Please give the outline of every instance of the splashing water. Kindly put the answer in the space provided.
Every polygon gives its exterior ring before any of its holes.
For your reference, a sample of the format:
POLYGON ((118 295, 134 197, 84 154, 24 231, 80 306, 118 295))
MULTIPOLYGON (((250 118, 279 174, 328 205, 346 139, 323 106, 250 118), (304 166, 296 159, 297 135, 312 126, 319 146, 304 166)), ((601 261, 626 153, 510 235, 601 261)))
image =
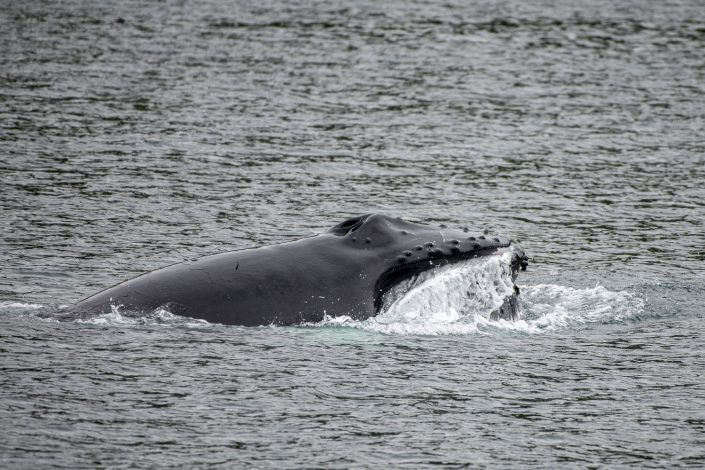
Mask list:
POLYGON ((521 321, 532 331, 551 331, 564 328, 579 328, 584 325, 592 323, 621 323, 637 317, 644 312, 645 303, 643 299, 628 291, 612 291, 602 286, 581 289, 549 284, 540 284, 523 288, 521 298, 524 309, 525 319, 521 321))
POLYGON ((44 305, 33 303, 14 301, 0 301, 0 312, 7 313, 16 313, 35 310, 40 309, 45 307, 44 305))
POLYGON ((204 320, 176 315, 163 308, 158 308, 148 313, 127 311, 120 306, 111 305, 111 311, 107 313, 88 316, 77 316, 71 312, 64 309, 68 306, 54 306, 12 301, 0 302, 0 315, 19 316, 24 316, 28 318, 36 318, 42 321, 55 322, 64 321, 88 325, 111 326, 179 326, 189 328, 201 328, 215 325, 204 320))
POLYGON ((491 312, 498 308, 513 289, 511 278, 511 251, 494 256, 477 259, 425 272, 413 279, 394 288, 385 298, 383 312, 376 317, 358 322, 347 317, 328 318, 315 326, 347 326, 373 332, 396 335, 449 335, 488 334, 502 330, 535 334, 583 327, 588 324, 625 322, 644 311, 644 301, 630 292, 609 290, 602 286, 581 289, 549 284, 542 284, 522 287, 520 297, 520 320, 489 320, 491 312))
POLYGON ((146 325, 173 325, 191 328, 206 327, 212 324, 204 320, 175 315, 164 308, 158 308, 147 314, 136 312, 123 311, 121 306, 111 305, 111 312, 86 318, 76 319, 77 323, 96 325, 116 325, 123 326, 146 325))
MULTIPOLYGON (((427 271, 394 287, 383 299, 383 311, 378 316, 360 321, 354 320, 347 316, 331 318, 327 317, 320 323, 303 325, 306 327, 349 327, 371 332, 395 335, 447 335, 492 334, 503 331, 510 331, 533 334, 584 328, 592 324, 619 323, 636 319, 644 312, 645 301, 630 291, 611 291, 607 287, 576 288, 550 284, 522 286, 519 298, 520 320, 490 320, 490 314, 500 306, 513 291, 510 266, 512 254, 510 249, 492 256, 479 258, 427 271)), ((87 318, 65 318, 52 307, 30 303, 6 301, 0 303, 0 313, 14 315, 30 315, 49 321, 68 320, 89 325, 138 326, 147 325, 199 328, 211 326, 207 321, 174 315, 163 307, 147 314, 123 311, 120 307, 112 307, 112 312, 87 318)))
POLYGON ((437 323, 450 323, 458 321, 468 315, 479 315, 488 319, 491 313, 502 305, 506 297, 513 294, 513 287, 510 264, 513 250, 506 250, 500 254, 488 257, 476 258, 454 265, 450 265, 427 271, 396 286, 385 295, 383 311, 378 318, 378 323, 387 324, 402 322, 408 323, 419 319, 428 318, 437 323))

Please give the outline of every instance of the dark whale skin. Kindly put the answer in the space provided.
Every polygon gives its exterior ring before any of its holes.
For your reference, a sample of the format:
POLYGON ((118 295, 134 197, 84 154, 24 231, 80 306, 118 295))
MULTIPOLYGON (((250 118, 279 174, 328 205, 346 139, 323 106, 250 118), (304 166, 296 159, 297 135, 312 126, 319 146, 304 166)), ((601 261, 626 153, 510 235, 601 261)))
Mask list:
MULTIPOLYGON (((147 313, 163 308, 174 314, 224 324, 249 326, 268 325, 288 325, 321 321, 325 315, 332 317, 347 315, 354 319, 366 319, 379 313, 382 296, 387 289, 404 279, 429 269, 479 256, 487 256, 511 245, 509 240, 489 235, 473 234, 465 229, 453 229, 413 223, 379 214, 371 214, 347 220, 316 236, 286 243, 207 256, 194 261, 179 263, 150 272, 119 284, 85 299, 70 307, 70 311, 79 314, 96 314, 109 313, 113 306, 134 313, 147 313)), ((511 295, 497 312, 492 313, 494 318, 514 319, 517 315, 516 298, 511 295)), ((527 257, 515 246, 511 265, 513 278, 527 265, 527 257)))

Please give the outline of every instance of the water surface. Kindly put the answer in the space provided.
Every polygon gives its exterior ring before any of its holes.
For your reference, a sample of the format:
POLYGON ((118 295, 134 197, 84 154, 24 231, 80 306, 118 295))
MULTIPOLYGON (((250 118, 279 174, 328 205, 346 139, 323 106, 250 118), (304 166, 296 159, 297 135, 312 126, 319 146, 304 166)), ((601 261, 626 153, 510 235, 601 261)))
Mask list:
POLYGON ((705 330, 703 326, 705 239, 705 11, 697 0, 662 2, 501 2, 490 5, 443 2, 165 2, 9 1, 0 2, 0 364, 0 459, 7 468, 66 467, 410 467, 703 466, 705 462, 705 330), (379 211, 420 221, 492 230, 512 238, 531 255, 530 269, 519 277, 525 318, 517 323, 488 322, 470 312, 412 318, 404 312, 363 322, 337 320, 295 328, 240 328, 206 324, 162 314, 140 319, 115 313, 83 322, 58 322, 56 310, 119 281, 167 264, 212 253, 286 241, 317 233, 349 216, 379 211))

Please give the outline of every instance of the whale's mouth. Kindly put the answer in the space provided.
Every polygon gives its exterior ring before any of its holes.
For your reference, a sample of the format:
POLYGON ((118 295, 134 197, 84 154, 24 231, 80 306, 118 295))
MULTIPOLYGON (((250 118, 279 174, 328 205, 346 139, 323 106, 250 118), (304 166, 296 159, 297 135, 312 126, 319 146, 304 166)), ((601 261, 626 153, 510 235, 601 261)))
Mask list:
POLYGON ((380 316, 395 318, 441 317, 459 320, 464 317, 479 315, 488 319, 499 319, 516 320, 520 315, 516 298, 518 291, 514 281, 524 253, 513 247, 497 250, 493 255, 458 260, 415 272, 409 272, 408 276, 398 278, 380 295, 378 309, 380 316))

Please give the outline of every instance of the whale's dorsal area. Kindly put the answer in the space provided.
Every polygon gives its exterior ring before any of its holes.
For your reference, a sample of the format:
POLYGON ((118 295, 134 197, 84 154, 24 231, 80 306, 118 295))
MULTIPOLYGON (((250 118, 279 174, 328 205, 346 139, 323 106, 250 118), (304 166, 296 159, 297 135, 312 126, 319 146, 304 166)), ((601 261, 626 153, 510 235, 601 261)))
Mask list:
MULTIPOLYGON (((346 315, 359 320, 379 314, 385 292, 399 283, 423 272, 453 263, 493 254, 512 245, 510 240, 492 235, 471 232, 467 229, 414 223, 380 214, 368 214, 343 221, 317 236, 271 246, 227 252, 165 267, 123 282, 83 300, 70 308, 71 312, 91 314, 109 313, 113 308, 134 312, 148 313, 163 307, 174 314, 196 318, 216 323, 250 326, 265 325, 286 325, 321 321, 326 315, 332 317, 346 315)), ((517 314, 515 292, 492 317, 514 319, 517 314)), ((527 258, 519 248, 513 246, 511 267, 513 281, 521 268, 526 269, 527 258)))

